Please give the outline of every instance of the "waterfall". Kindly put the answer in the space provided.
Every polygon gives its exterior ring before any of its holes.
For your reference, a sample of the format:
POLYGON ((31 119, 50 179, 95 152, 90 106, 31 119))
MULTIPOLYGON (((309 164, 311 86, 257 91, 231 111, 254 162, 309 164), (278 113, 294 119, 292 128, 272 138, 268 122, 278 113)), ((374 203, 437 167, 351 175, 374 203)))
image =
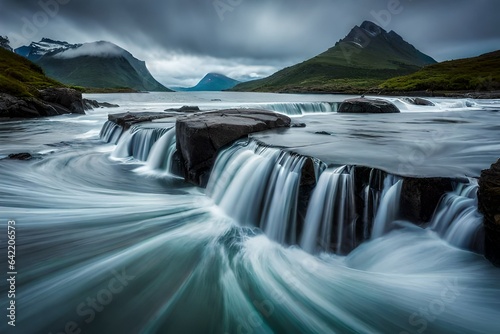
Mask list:
POLYGON ((304 102, 300 103, 282 103, 262 104, 252 105, 251 108, 256 108, 268 110, 289 115, 294 116, 313 113, 332 113, 337 111, 340 103, 336 102, 304 102))
POLYGON ((148 128, 139 126, 135 126, 122 135, 112 155, 115 158, 125 158, 132 157, 141 161, 146 161, 153 146, 156 142, 160 138, 172 128, 148 128))
POLYGON ((123 131, 123 127, 111 121, 106 121, 102 128, 100 132, 100 138, 107 143, 109 143, 116 144, 121 136, 123 131))
POLYGON ((437 233, 443 239, 452 245, 464 249, 475 251, 479 253, 483 253, 484 241, 483 216, 477 211, 477 195, 478 185, 477 180, 471 179, 468 184, 464 183, 459 183, 455 186, 455 190, 445 195, 441 200, 430 223, 429 228, 437 233))
POLYGON ((321 175, 312 196, 307 212, 300 244, 303 249, 311 253, 321 250, 333 250, 338 254, 347 253, 355 247, 356 220, 354 190, 353 169, 343 166, 338 168, 325 170, 321 175))
POLYGON ((402 181, 399 177, 388 174, 384 181, 384 186, 382 194, 380 198, 380 203, 375 216, 371 237, 373 239, 380 237, 390 230, 392 225, 399 213, 401 189, 402 189, 402 181))
POLYGON ((157 170, 166 172, 171 173, 172 164, 173 160, 173 156, 176 151, 176 133, 175 128, 172 128, 166 132, 160 139, 156 141, 152 148, 147 160, 147 165, 146 165, 149 170, 157 170))
POLYGON ((262 146, 254 141, 240 141, 219 154, 207 187, 207 192, 218 205, 241 224, 259 227, 272 239, 282 243, 295 243, 297 239, 297 206, 302 167, 307 158, 276 149, 262 146))
POLYGON ((264 199, 264 207, 262 216, 260 226, 270 238, 281 243, 287 242, 293 244, 297 243, 297 203, 300 183, 301 173, 306 158, 302 156, 293 156, 288 153, 282 152, 278 161, 274 166, 267 189, 266 195, 264 199))

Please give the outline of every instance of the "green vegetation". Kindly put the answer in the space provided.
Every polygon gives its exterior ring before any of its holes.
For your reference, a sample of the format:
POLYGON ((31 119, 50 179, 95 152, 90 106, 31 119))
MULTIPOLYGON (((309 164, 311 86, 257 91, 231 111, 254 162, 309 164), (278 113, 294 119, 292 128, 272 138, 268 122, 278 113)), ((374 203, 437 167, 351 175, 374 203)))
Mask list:
POLYGON ((41 67, 22 57, 0 47, 0 93, 6 93, 18 97, 32 97, 38 95, 38 90, 53 87, 63 87, 64 85, 54 80, 46 77, 41 67))
POLYGON ((380 88, 391 91, 423 91, 427 90, 434 91, 492 91, 500 89, 500 50, 477 57, 449 61, 425 67, 416 73, 405 76, 390 79, 381 84, 380 88))
POLYGON ((346 38, 338 42, 334 47, 323 53, 302 63, 284 69, 267 78, 241 84, 232 89, 236 91, 287 92, 345 92, 362 91, 376 87, 389 78, 414 73, 424 66, 435 62, 432 58, 420 52, 392 31, 388 33, 371 22, 365 22, 359 27, 355 27, 346 38))

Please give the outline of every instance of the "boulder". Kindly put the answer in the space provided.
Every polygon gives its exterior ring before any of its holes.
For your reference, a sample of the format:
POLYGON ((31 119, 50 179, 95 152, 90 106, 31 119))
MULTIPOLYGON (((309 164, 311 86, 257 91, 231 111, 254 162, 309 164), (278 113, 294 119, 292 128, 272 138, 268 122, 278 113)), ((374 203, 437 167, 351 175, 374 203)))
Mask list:
POLYGON ((40 99, 52 105, 57 109, 64 108, 61 110, 67 109, 70 113, 85 114, 83 101, 82 97, 82 93, 73 89, 67 88, 50 88, 39 91, 40 99))
POLYGON ((448 192, 453 190, 452 184, 452 180, 447 178, 414 178, 404 177, 401 194, 400 211, 401 216, 405 219, 420 225, 430 221, 437 206, 442 196, 448 192))
POLYGON ((270 129, 290 126, 291 120, 288 116, 264 110, 242 109, 234 109, 180 116, 177 119, 176 127, 177 149, 184 166, 184 175, 186 180, 194 184, 203 186, 209 172, 214 164, 217 152, 219 149, 251 133, 270 129))
POLYGON ((500 159, 488 169, 482 171, 479 181, 478 202, 479 210, 484 214, 485 242, 485 257, 497 266, 500 266, 500 159))
POLYGON ((338 112, 341 113, 400 113, 400 111, 395 105, 388 101, 381 99, 372 99, 361 97, 363 98, 348 99, 343 102, 340 106, 338 112))
POLYGON ((145 122, 149 122, 158 119, 167 118, 172 116, 172 114, 161 112, 143 112, 135 113, 126 112, 126 113, 108 114, 108 120, 122 126, 124 130, 128 130, 131 126, 135 124, 145 122))
POLYGON ((434 106, 436 105, 432 102, 428 100, 418 97, 403 97, 402 100, 410 104, 421 106, 434 106))
POLYGON ((173 108, 167 109, 164 111, 171 112, 178 112, 189 113, 200 112, 200 110, 198 106, 183 106, 180 108, 173 108))

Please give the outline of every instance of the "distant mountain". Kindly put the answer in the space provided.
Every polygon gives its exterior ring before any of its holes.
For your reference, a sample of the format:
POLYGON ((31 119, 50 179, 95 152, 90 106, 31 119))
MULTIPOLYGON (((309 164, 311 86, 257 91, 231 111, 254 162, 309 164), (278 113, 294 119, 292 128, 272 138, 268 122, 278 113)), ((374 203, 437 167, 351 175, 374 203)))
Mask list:
POLYGON ((475 57, 449 61, 427 66, 415 73, 405 76, 389 79, 380 86, 383 89, 393 91, 423 91, 427 90, 436 91, 491 91, 500 90, 500 50, 475 57))
POLYGON ((179 91, 221 91, 231 89, 241 82, 236 80, 235 80, 224 75, 217 73, 208 73, 196 86, 188 88, 178 87, 173 88, 174 90, 179 91))
POLYGON ((393 31, 387 32, 372 22, 366 21, 359 26, 355 26, 345 38, 336 43, 334 47, 315 57, 296 65, 284 69, 266 78, 239 84, 232 90, 241 91, 301 92, 313 91, 338 92, 367 89, 377 85, 390 78, 415 72, 424 66, 436 63, 434 59, 418 50, 393 31))
POLYGON ((137 59, 127 51, 112 43, 103 41, 81 44, 70 44, 66 42, 56 41, 44 38, 39 42, 34 42, 29 45, 18 48, 15 52, 33 61, 42 67, 48 76, 68 85, 96 88, 129 88, 141 91, 171 91, 153 78, 146 66, 145 62, 137 59))
POLYGON ((70 44, 66 42, 59 41, 53 40, 46 38, 42 38, 41 42, 33 42, 28 46, 22 46, 16 49, 15 52, 20 55, 34 62, 39 60, 47 54, 59 52, 80 47, 83 44, 70 44))
POLYGON ((13 50, 10 45, 10 41, 9 41, 8 37, 4 36, 0 36, 0 48, 2 48, 12 52, 13 50))

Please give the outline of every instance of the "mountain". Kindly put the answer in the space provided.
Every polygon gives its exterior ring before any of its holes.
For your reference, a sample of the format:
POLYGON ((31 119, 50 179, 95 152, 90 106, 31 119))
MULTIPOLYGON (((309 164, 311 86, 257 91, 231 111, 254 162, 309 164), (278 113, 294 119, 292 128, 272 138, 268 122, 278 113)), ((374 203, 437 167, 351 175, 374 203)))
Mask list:
POLYGON ((66 42, 59 41, 53 40, 46 38, 42 38, 41 42, 33 42, 28 46, 22 46, 16 49, 15 52, 20 55, 34 62, 38 61, 44 56, 49 53, 54 53, 64 51, 70 49, 79 47, 83 44, 70 44, 66 42))
POLYGON ((208 73, 196 86, 188 88, 176 87, 172 89, 179 91, 221 91, 231 89, 241 82, 236 80, 235 80, 224 75, 217 73, 208 73))
POLYGON ((475 57, 449 61, 427 66, 415 73, 405 76, 389 79, 380 86, 383 89, 393 91, 423 91, 427 90, 438 91, 489 91, 500 90, 500 50, 475 57))
POLYGON ((355 90, 363 90, 377 85, 390 78, 415 72, 426 65, 436 63, 435 60, 419 51, 400 36, 394 31, 387 32, 372 22, 366 21, 359 26, 355 26, 345 38, 336 43, 334 47, 315 57, 296 65, 284 69, 266 78, 239 84, 232 90, 241 91, 296 92, 314 91, 319 92, 347 92, 355 90))
POLYGON ((66 42, 56 41, 44 38, 39 42, 34 42, 29 45, 18 48, 15 52, 33 61, 42 67, 47 75, 65 84, 90 88, 129 88, 141 91, 170 91, 153 78, 146 66, 145 62, 137 59, 129 52, 109 42, 101 41, 92 43, 76 44, 70 44, 66 42))

